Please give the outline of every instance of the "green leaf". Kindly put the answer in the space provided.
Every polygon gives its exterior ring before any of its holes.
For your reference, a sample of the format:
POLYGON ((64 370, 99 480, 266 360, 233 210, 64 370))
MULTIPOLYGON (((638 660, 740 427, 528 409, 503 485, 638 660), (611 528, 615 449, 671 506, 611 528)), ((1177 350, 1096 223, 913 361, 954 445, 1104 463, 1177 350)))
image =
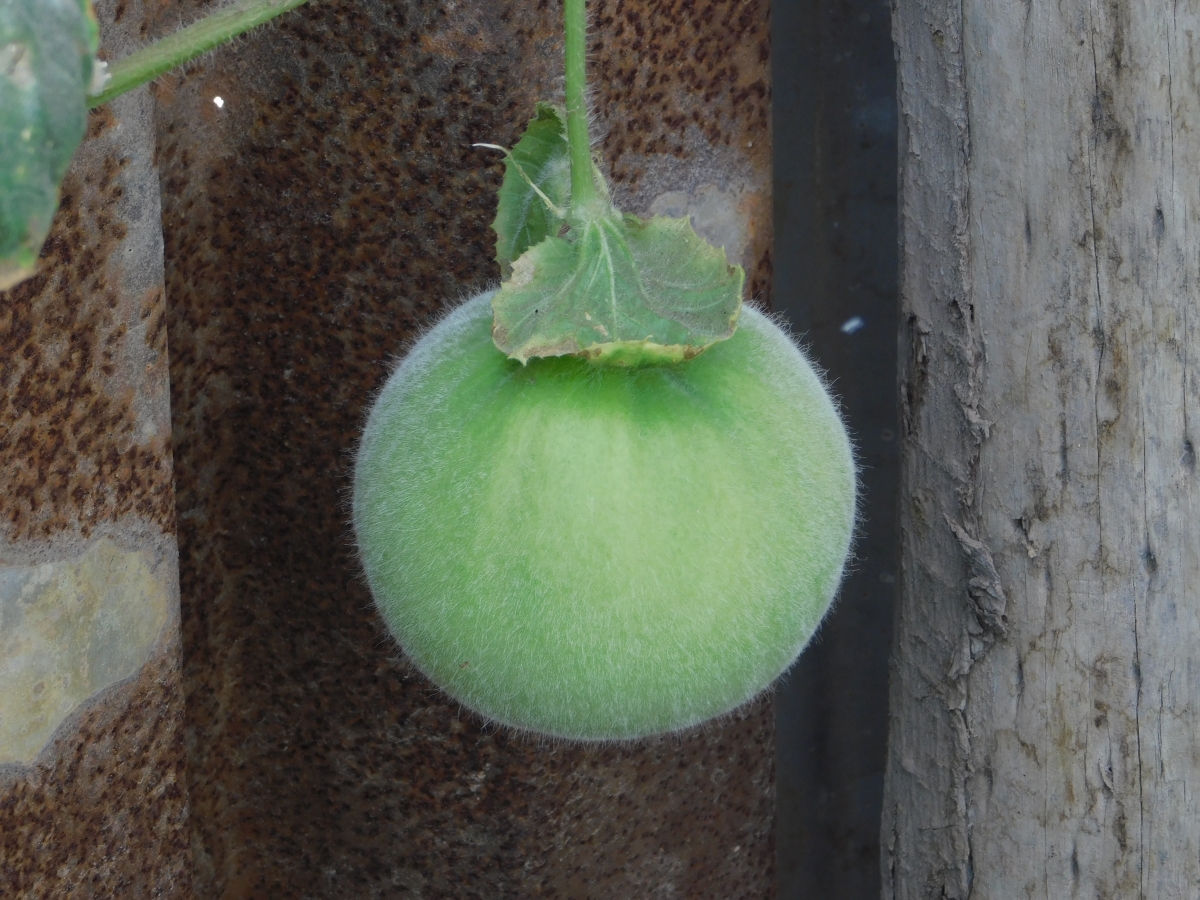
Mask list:
POLYGON ((33 274, 39 250, 49 231, 58 202, 59 186, 86 128, 86 94, 91 78, 98 31, 90 0, 3 0, 0 4, 0 289, 8 288, 33 274))
POLYGON ((564 112, 551 104, 538 102, 534 116, 521 139, 506 157, 504 181, 500 190, 497 214, 492 226, 497 235, 496 258, 506 279, 510 274, 513 261, 547 237, 557 235, 564 224, 562 213, 569 206, 571 193, 570 166, 564 112), (557 208, 552 210, 547 200, 557 208))
POLYGON ((579 355, 600 363, 626 366, 684 361, 733 334, 740 310, 744 278, 742 267, 728 265, 723 251, 708 244, 696 235, 687 220, 657 217, 646 221, 611 211, 576 223, 566 237, 548 236, 514 262, 512 275, 493 299, 493 340, 500 350, 523 363, 536 356, 579 355))
POLYGON ((94 59, 99 48, 100 34, 98 19, 92 0, 76 0, 84 17, 84 32, 87 49, 85 60, 89 85, 91 80, 92 70, 95 64, 94 59))
POLYGON ((505 280, 493 301, 493 338, 498 349, 524 364, 532 357, 577 355, 601 364, 627 366, 684 361, 733 334, 740 310, 745 275, 739 266, 729 266, 723 251, 704 243, 685 220, 656 218, 646 221, 618 212, 612 205, 607 185, 594 160, 581 152, 582 165, 590 166, 590 179, 573 178, 567 114, 561 109, 541 102, 522 139, 506 157, 506 171, 493 228, 497 235, 497 255, 505 280))

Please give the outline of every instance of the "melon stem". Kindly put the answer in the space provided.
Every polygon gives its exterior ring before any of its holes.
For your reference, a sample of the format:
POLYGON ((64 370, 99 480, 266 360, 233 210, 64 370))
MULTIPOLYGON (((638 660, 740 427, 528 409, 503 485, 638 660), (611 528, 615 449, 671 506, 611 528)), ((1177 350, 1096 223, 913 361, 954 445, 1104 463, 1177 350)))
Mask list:
POLYGON ((565 89, 568 145, 571 170, 571 208, 578 214, 595 204, 599 196, 594 179, 588 123, 586 65, 587 33, 586 0, 564 0, 565 58, 565 89))

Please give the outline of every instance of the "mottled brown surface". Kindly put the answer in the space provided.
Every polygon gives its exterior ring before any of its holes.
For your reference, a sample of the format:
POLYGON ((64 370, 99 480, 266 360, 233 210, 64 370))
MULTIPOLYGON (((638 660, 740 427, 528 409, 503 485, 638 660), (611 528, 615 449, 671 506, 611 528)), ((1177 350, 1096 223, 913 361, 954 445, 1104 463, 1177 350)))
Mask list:
POLYGON ((770 309, 772 267, 770 37, 768 0, 644 0, 629 2, 591 0, 588 7, 597 33, 589 60, 602 154, 614 183, 614 196, 631 211, 645 214, 652 197, 666 190, 690 190, 701 184, 746 188, 751 235, 743 263, 747 272, 747 296, 770 309))
POLYGON ((184 778, 185 748, 179 681, 179 644, 176 636, 159 646, 137 677, 97 694, 87 706, 64 722, 34 765, 0 767, 0 897, 57 900, 72 898, 191 898, 191 879, 184 778))
MULTIPOLYGON (((772 893, 772 727, 769 701, 701 732, 630 748, 579 748, 494 732, 447 701, 396 657, 355 570, 344 508, 352 450, 369 398, 408 339, 446 304, 496 279, 490 225, 501 168, 495 155, 469 147, 474 140, 512 144, 537 101, 561 91, 557 2, 374 3, 330 1, 308 7, 158 88, 161 175, 163 188, 197 892, 203 897, 764 897, 772 893)), ((728 180, 760 191, 752 218, 756 293, 764 293, 769 266, 769 137, 766 115, 765 4, 726 2, 597 4, 602 33, 615 37, 595 53, 597 98, 609 134, 603 149, 630 208, 644 210, 658 193, 728 180), (618 52, 654 60, 662 94, 648 105, 615 80, 618 52), (707 91, 702 128, 686 126, 707 91), (634 136, 634 115, 648 115, 648 132, 634 136)), ((172 6, 164 22, 195 11, 172 6)))
MULTIPOLYGON (((0 295, 0 495, 3 499, 0 537, 11 541, 42 540, 66 533, 88 536, 96 526, 134 514, 165 532, 173 529, 167 386, 166 332, 161 281, 132 287, 126 283, 125 261, 141 236, 129 234, 129 154, 115 133, 116 117, 107 108, 91 115, 87 138, 63 186, 61 206, 34 278, 0 295)), ((140 206, 133 213, 139 220, 147 214, 140 206)))
MULTIPOLYGON (((152 100, 143 91, 91 115, 88 132, 65 181, 60 208, 35 279, 0 295, 0 564, 39 565, 78 557, 92 541, 106 535, 127 548, 150 548, 174 561, 174 510, 170 441, 170 417, 158 183, 153 165, 152 100)), ((169 620, 149 661, 135 678, 95 694, 62 723, 34 764, 0 770, 0 898, 185 898, 191 896, 177 600, 171 588, 169 620)), ((100 3, 104 53, 125 53, 140 27, 140 10, 129 9, 120 28, 112 25, 113 3, 100 3)))

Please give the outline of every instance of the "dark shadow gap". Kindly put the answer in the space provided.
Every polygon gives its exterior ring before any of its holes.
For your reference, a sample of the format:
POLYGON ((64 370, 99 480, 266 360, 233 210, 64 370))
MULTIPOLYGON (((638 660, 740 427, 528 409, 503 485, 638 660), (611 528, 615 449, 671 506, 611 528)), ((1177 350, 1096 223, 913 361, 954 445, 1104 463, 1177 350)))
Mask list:
POLYGON ((795 0, 774 5, 772 25, 774 145, 775 309, 785 314, 828 376, 843 406, 861 465, 861 514, 855 558, 836 607, 813 643, 783 681, 776 698, 777 756, 777 852, 779 900, 814 897, 873 900, 879 896, 879 828, 887 734, 887 678, 897 546, 895 516, 899 469, 896 388, 897 287, 895 70, 888 3, 880 0, 795 0))

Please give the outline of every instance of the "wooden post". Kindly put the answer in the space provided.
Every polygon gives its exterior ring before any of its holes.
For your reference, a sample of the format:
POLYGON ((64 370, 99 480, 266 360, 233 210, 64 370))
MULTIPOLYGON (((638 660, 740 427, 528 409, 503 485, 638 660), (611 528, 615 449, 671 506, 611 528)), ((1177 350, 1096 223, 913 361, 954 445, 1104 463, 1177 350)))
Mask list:
POLYGON ((1186 896, 1200 880, 1200 833, 1194 808, 1200 773, 1196 742, 1200 490, 1196 478, 1197 237, 1200 97, 1193 69, 1200 10, 1195 3, 1009 3, 900 0, 894 26, 899 55, 904 453, 902 499, 903 585, 893 662, 890 756, 883 834, 885 898, 1163 897, 1186 896))

